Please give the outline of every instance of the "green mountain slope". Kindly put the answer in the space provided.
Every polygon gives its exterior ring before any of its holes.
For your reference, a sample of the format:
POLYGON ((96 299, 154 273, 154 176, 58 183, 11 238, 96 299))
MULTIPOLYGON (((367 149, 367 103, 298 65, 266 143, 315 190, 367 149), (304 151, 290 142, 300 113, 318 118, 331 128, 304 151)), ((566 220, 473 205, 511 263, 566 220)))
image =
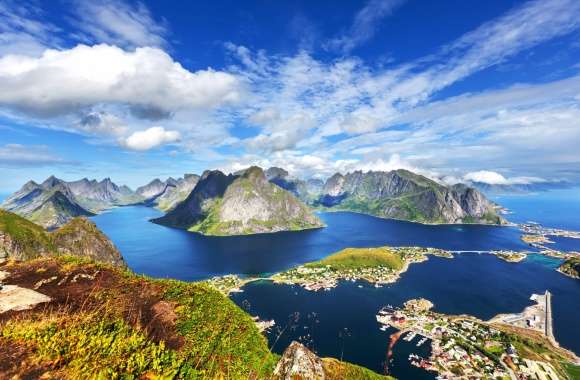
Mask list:
POLYGON ((322 224, 309 208, 289 192, 269 182, 260 168, 254 166, 237 175, 226 175, 218 171, 206 172, 188 197, 165 216, 154 220, 155 223, 186 229, 208 235, 236 235, 300 230, 321 227, 322 224))

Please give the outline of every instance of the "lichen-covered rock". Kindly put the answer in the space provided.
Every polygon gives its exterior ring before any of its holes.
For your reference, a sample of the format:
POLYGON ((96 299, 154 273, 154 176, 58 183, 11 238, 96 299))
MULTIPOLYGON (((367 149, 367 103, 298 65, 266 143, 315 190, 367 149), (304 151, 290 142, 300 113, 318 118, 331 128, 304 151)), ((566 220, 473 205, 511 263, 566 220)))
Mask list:
POLYGON ((274 371, 273 378, 277 380, 312 380, 323 380, 326 378, 322 362, 322 360, 303 345, 295 341, 294 340, 286 350, 285 350, 274 371))

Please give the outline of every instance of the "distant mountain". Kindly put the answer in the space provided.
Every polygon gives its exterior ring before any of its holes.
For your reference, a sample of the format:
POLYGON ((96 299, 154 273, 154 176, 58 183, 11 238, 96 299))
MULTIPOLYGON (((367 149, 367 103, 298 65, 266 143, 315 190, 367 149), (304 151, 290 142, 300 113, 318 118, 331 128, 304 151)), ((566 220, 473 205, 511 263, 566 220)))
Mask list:
POLYGON ((74 195, 65 183, 53 177, 50 177, 40 185, 32 181, 24 185, 22 189, 10 196, 0 207, 6 210, 14 212, 28 219, 49 229, 57 228, 73 218, 79 216, 92 216, 94 214, 79 204, 74 195))
POLYGON ((542 182, 526 184, 491 184, 480 182, 469 182, 470 185, 487 195, 498 195, 521 194, 540 192, 558 189, 563 189, 572 187, 574 184, 564 181, 557 181, 553 182, 542 182))
POLYGON ((26 260, 46 256, 57 256, 66 255, 89 258, 94 260, 119 266, 126 265, 120 253, 113 244, 92 222, 85 218, 74 218, 62 227, 52 232, 47 232, 41 227, 11 212, 0 210, 0 262, 6 259, 26 260))
POLYGON ((166 186, 164 191, 156 198, 155 203, 156 207, 165 212, 172 210, 181 202, 185 200, 197 184, 200 178, 198 175, 192 174, 185 174, 184 178, 175 179, 171 178, 166 181, 166 186))
POLYGON ((310 210, 307 206, 286 190, 269 182, 261 167, 252 167, 240 173, 227 175, 219 171, 206 171, 188 197, 163 217, 153 220, 156 223, 190 230, 208 235, 235 235, 297 230, 321 227, 322 223, 310 210))
POLYGON ((271 167, 265 171, 266 178, 271 182, 284 189, 293 193, 297 197, 303 201, 308 203, 313 201, 320 195, 324 182, 320 180, 312 179, 306 181, 290 176, 287 170, 277 167, 271 167))
POLYGON ((367 172, 357 171, 343 175, 338 173, 329 178, 324 185, 321 196, 315 204, 332 209, 341 210, 347 210, 369 214, 381 217, 398 219, 426 223, 473 223, 500 224, 504 221, 496 214, 494 206, 487 198, 476 189, 460 184, 449 187, 445 186, 425 177, 406 170, 397 170, 388 172, 367 172))
POLYGON ((77 181, 67 182, 51 176, 41 184, 30 181, 23 186, 20 190, 10 196, 1 204, 0 208, 13 212, 49 229, 57 228, 77 216, 91 216, 105 209, 118 205, 133 204, 142 199, 125 186, 119 187, 108 178, 101 181, 82 179, 77 181))
POLYGON ((147 184, 136 189, 135 193, 147 200, 153 199, 157 197, 163 193, 168 185, 166 182, 160 180, 160 179, 156 178, 147 184))

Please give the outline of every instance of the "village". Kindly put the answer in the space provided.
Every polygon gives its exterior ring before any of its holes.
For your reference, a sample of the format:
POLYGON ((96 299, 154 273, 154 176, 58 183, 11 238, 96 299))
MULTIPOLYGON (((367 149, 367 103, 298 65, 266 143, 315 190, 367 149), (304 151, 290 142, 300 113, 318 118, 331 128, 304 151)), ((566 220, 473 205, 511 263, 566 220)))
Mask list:
POLYGON ((402 261, 401 267, 385 265, 349 264, 348 266, 324 265, 315 265, 311 264, 303 265, 275 275, 271 277, 275 283, 297 284, 310 291, 329 290, 336 287, 341 280, 354 282, 360 280, 366 281, 378 288, 386 284, 392 283, 397 281, 401 274, 405 272, 410 264, 421 262, 427 260, 427 255, 431 255, 449 258, 454 258, 450 252, 444 250, 432 248, 412 247, 389 247, 389 249, 398 254, 402 261))
MULTIPOLYGON (((499 325, 485 322, 469 316, 448 316, 430 311, 433 305, 427 300, 420 299, 407 301, 402 309, 389 306, 382 308, 376 316, 377 321, 382 325, 381 329, 392 327, 399 330, 396 337, 410 342, 417 338, 417 347, 427 341, 431 341, 431 355, 426 359, 412 353, 409 358, 412 365, 438 373, 438 379, 527 379, 553 380, 566 378, 564 369, 559 366, 560 354, 550 347, 543 345, 551 345, 546 341, 526 341, 517 335, 506 331, 499 325), (548 348, 552 357, 536 355, 534 350, 542 351, 548 348), (539 356, 546 359, 538 360, 539 356)), ((549 300, 549 296, 543 300, 539 300, 539 308, 525 312, 526 317, 534 319, 534 315, 541 314, 549 300)), ((539 322, 537 327, 546 328, 539 322)))

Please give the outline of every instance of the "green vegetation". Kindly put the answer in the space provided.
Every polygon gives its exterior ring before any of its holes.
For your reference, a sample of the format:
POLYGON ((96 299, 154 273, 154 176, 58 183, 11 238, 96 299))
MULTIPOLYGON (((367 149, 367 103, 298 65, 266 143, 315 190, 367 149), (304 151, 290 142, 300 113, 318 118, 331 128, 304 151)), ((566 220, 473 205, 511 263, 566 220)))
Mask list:
POLYGON ((563 365, 568 376, 571 380, 575 380, 580 379, 580 366, 575 365, 571 364, 565 364, 563 365))
POLYGON ((62 227, 52 232, 47 232, 41 227, 11 212, 0 210, 0 234, 4 234, 6 239, 3 245, 4 252, 0 252, 0 256, 6 257, 18 260, 27 260, 43 256, 77 255, 82 256, 90 256, 92 259, 118 265, 125 265, 121 255, 107 237, 92 222, 85 218, 74 218, 62 227))
POLYGON ((379 247, 377 248, 347 248, 316 262, 305 264, 305 267, 313 268, 330 266, 331 269, 340 270, 359 269, 363 268, 382 267, 386 267, 397 271, 402 269, 404 264, 404 260, 400 252, 387 247, 379 247))
MULTIPOLYGON (((6 344, 31 347, 30 359, 58 377, 71 378, 123 379, 150 378, 266 378, 272 373, 277 357, 269 351, 266 339, 259 332, 252 319, 230 300, 204 283, 188 283, 172 280, 156 280, 137 275, 102 264, 94 265, 84 260, 56 258, 35 260, 13 266, 12 270, 21 273, 20 277, 33 276, 33 282, 38 277, 53 275, 61 279, 79 272, 85 273, 98 270, 106 286, 95 287, 90 282, 78 298, 57 300, 47 310, 27 311, 0 324, 1 338, 6 344), (45 268, 39 274, 38 268, 45 268)), ((59 292, 67 293, 66 283, 59 292)), ((50 294, 51 289, 45 287, 44 291, 50 294)))
POLYGON ((23 259, 28 259, 36 257, 43 252, 50 252, 54 251, 54 246, 47 232, 41 227, 13 213, 0 209, 0 232, 3 232, 11 238, 20 251, 23 259))
POLYGON ((567 259, 559 266, 559 271, 571 277, 575 278, 580 279, 580 258, 576 257, 571 257, 567 259))
POLYGON ((332 380, 354 379, 361 380, 393 380, 393 377, 380 375, 363 367, 358 366, 350 363, 343 362, 333 358, 322 358, 323 365, 327 379, 332 380))

